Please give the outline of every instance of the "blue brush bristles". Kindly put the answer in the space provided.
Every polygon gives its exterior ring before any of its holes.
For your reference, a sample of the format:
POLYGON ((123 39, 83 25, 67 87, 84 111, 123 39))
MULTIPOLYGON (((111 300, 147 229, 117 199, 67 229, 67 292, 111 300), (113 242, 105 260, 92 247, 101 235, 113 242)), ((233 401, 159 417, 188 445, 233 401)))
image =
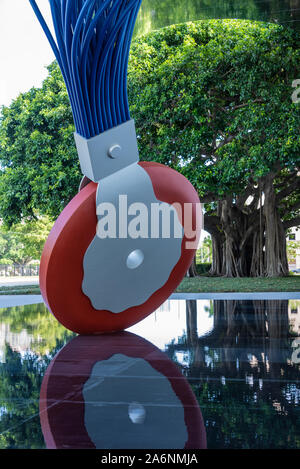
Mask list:
POLYGON ((76 132, 88 139, 130 120, 130 115, 127 94, 127 70, 130 45, 137 15, 141 4, 141 0, 49 0, 53 21, 56 39, 55 41, 39 9, 35 0, 29 1, 49 41, 61 70, 68 92, 75 122, 76 132))

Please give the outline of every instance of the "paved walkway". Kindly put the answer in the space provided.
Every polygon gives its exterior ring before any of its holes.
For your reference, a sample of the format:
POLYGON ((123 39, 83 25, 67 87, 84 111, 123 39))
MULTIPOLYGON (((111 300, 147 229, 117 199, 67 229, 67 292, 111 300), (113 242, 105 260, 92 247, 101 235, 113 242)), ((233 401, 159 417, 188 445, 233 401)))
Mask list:
POLYGON ((20 276, 18 277, 0 277, 0 287, 9 286, 38 285, 39 283, 39 277, 37 276, 27 276, 29 277, 24 276, 20 276))

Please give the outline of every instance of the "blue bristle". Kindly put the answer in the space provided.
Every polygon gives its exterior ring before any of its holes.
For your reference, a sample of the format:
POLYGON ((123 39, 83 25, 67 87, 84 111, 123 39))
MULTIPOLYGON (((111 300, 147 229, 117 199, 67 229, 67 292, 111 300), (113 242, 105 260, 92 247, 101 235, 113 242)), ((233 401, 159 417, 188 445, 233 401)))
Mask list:
POLYGON ((55 33, 55 40, 52 35, 39 9, 35 0, 29 1, 49 41, 61 70, 68 92, 75 122, 76 132, 86 138, 90 138, 121 124, 129 120, 130 116, 127 93, 127 69, 130 46, 136 19, 142 0, 49 0, 55 33))

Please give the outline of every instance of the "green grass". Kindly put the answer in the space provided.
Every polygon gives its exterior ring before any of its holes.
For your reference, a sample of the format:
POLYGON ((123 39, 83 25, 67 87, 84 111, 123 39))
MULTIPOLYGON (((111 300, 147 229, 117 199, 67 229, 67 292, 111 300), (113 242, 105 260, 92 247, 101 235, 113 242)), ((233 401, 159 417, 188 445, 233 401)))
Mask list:
POLYGON ((0 295, 23 295, 30 294, 39 295, 40 293, 40 289, 38 285, 28 285, 24 286, 5 286, 0 287, 0 295))
MULTIPOLYGON (((177 293, 211 293, 234 292, 300 292, 300 276, 293 276, 282 278, 235 278, 209 277, 201 276, 194 278, 184 278, 182 282, 176 290, 177 293)), ((0 287, 0 295, 13 295, 40 294, 40 289, 38 285, 28 285, 24 286, 10 286, 0 287)))
POLYGON ((214 277, 209 277, 201 276, 194 278, 184 278, 182 282, 176 290, 177 293, 204 293, 227 292, 300 292, 300 276, 294 276, 279 278, 236 278, 214 277))

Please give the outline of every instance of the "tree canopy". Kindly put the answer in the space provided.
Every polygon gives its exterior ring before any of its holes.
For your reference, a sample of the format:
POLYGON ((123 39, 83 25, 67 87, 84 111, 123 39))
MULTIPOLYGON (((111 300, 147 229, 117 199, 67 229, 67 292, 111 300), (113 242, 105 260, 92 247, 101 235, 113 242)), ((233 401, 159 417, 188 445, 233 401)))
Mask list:
POLYGON ((41 256, 43 248, 53 224, 47 217, 42 217, 42 218, 24 223, 25 222, 13 225, 9 231, 4 226, 0 227, 0 263, 7 263, 7 262, 21 265, 25 265, 34 260, 38 261, 41 256))
MULTIPOLYGON (((136 123, 141 160, 152 160, 169 165, 184 174, 198 190, 202 202, 206 204, 205 227, 213 237, 213 273, 227 275, 283 275, 288 271, 285 241, 285 230, 300 223, 299 213, 300 199, 298 170, 300 161, 300 106, 292 102, 293 82, 300 74, 300 37, 291 30, 275 24, 237 20, 205 20, 170 26, 137 38, 132 45, 128 74, 128 86, 131 114, 136 123)), ((73 137, 74 126, 66 90, 57 64, 53 63, 49 68, 49 74, 41 89, 33 89, 19 96, 10 107, 3 108, 0 129, 0 216, 9 224, 36 214, 46 214, 55 219, 77 190, 81 175, 73 137)))
POLYGON ((9 107, 3 107, 0 128, 0 162, 2 170, 0 177, 0 216, 6 224, 11 225, 21 220, 39 214, 48 215, 53 218, 57 217, 62 210, 75 194, 80 181, 80 174, 79 163, 73 137, 74 127, 71 110, 67 93, 59 68, 55 62, 48 67, 49 73, 41 88, 32 88, 29 92, 21 94, 15 99, 9 107))
POLYGON ((129 73, 129 96, 138 131, 141 157, 147 160, 155 160, 171 166, 186 175, 198 190, 201 199, 206 205, 205 227, 214 237, 214 260, 213 273, 231 276, 250 275, 284 275, 289 273, 285 248, 285 229, 299 224, 300 188, 298 172, 300 161, 300 107, 292 101, 292 83, 300 71, 300 38, 294 31, 270 23, 230 20, 211 20, 170 26, 138 38, 133 45, 129 73))
POLYGON ((212 20, 171 26, 138 38, 133 45, 129 74, 129 96, 139 133, 140 152, 143 159, 160 161, 184 173, 197 188, 201 197, 207 199, 209 195, 215 199, 228 193, 238 193, 252 181, 256 181, 278 167, 292 171, 299 163, 300 138, 298 130, 300 121, 300 108, 291 102, 292 82, 300 69, 300 39, 292 31, 276 25, 255 22, 230 20, 224 21, 212 20))

